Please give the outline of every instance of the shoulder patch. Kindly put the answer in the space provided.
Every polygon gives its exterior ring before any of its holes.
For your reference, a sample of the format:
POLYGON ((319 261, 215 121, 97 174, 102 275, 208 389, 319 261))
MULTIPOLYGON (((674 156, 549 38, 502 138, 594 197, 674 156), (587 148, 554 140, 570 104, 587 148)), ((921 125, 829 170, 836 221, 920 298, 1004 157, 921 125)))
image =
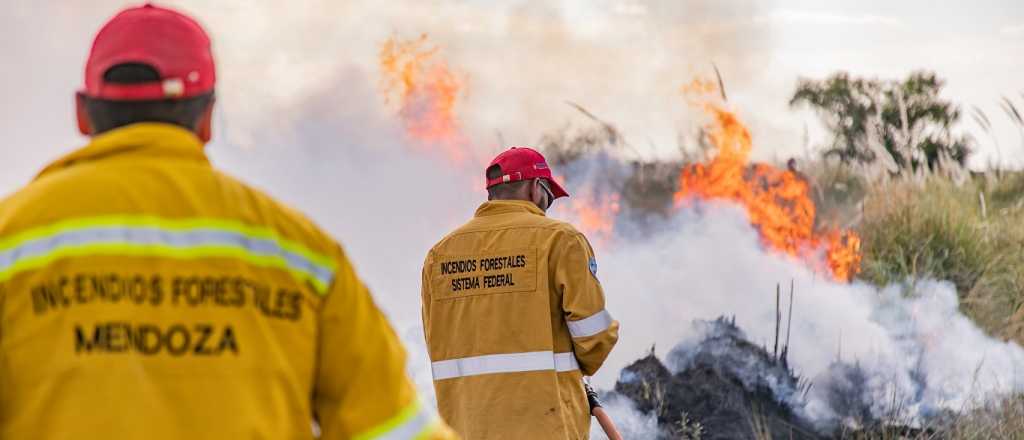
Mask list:
POLYGON ((598 268, 596 258, 592 256, 592 257, 589 258, 589 269, 592 275, 596 278, 597 276, 597 272, 598 268))

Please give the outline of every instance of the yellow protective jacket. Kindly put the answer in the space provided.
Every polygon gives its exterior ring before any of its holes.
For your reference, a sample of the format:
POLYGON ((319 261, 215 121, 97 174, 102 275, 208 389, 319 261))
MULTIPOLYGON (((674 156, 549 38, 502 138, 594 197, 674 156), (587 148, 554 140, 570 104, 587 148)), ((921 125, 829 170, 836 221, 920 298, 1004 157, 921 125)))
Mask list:
POLYGON ((198 137, 173 125, 145 123, 128 126, 95 137, 89 145, 49 165, 30 185, 0 203, 0 439, 311 439, 313 418, 317 419, 324 439, 451 438, 432 410, 422 406, 406 374, 403 348, 338 245, 302 215, 211 167, 198 137))
POLYGON ((522 201, 493 201, 482 204, 471 221, 449 234, 428 252, 422 274, 422 315, 440 414, 452 428, 467 439, 588 439, 590 416, 581 376, 595 374, 617 341, 619 324, 606 312, 604 295, 598 279, 593 251, 585 237, 568 224, 548 218, 534 204, 522 201))

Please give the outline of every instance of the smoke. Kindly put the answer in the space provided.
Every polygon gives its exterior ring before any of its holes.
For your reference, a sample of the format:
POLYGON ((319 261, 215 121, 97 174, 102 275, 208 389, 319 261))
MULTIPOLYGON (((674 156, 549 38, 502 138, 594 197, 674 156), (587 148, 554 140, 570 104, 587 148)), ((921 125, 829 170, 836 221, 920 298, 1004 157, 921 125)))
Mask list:
MULTIPOLYGON (((469 218, 482 197, 480 169, 453 168, 445 157, 415 148, 401 131, 401 123, 381 99, 375 63, 379 46, 388 36, 429 34, 469 84, 459 111, 479 156, 488 157, 503 143, 527 145, 580 116, 563 101, 577 102, 620 127, 640 156, 672 156, 678 128, 688 115, 678 100, 678 85, 715 60, 726 79, 731 101, 741 108, 764 109, 765 90, 782 90, 782 84, 762 88, 757 74, 770 59, 770 25, 754 23, 755 3, 694 5, 690 2, 510 2, 500 5, 465 2, 416 2, 397 7, 384 2, 169 2, 193 13, 211 30, 219 63, 218 108, 215 139, 207 148, 215 164, 307 213, 340 240, 410 350, 410 370, 424 394, 433 395, 419 321, 420 266, 428 248, 450 230, 469 218)), ((610 388, 620 369, 652 347, 663 358, 680 342, 696 337, 691 321, 732 314, 754 343, 768 344, 774 335, 776 283, 795 285, 790 364, 817 384, 806 405, 808 416, 832 424, 850 413, 832 401, 828 390, 859 390, 873 403, 893 393, 906 397, 912 416, 926 416, 944 408, 958 408, 1020 387, 1024 358, 1020 347, 991 339, 957 311, 956 292, 947 282, 912 280, 880 291, 865 284, 838 284, 822 278, 801 263, 763 250, 743 211, 731 205, 710 203, 676 213, 657 228, 625 221, 615 229, 634 231, 596 249, 610 312, 622 322, 621 342, 594 380, 599 387, 610 388), (862 373, 837 366, 858 365, 862 373)), ((12 191, 51 159, 85 141, 74 134, 71 100, 93 32, 124 3, 122 1, 17 3, 0 20, 0 48, 19 65, 0 72, 0 86, 9 102, 0 114, 7 138, 0 148, 6 171, 0 175, 0 194, 12 191)), ((611 412, 637 433, 651 426, 651 419, 614 400, 611 412)), ((600 187, 601 173, 569 170, 578 183, 569 188, 600 187)), ((776 126, 754 126, 752 131, 775 138, 776 126)), ((797 145, 783 140, 765 145, 797 145)), ((868 406, 872 414, 887 410, 868 406)), ((570 210, 567 219, 581 219, 570 210)))
MULTIPOLYGON (((602 401, 603 407, 615 424, 624 439, 655 439, 659 431, 656 415, 638 411, 631 400, 620 395, 611 395, 602 401)), ((607 438, 599 425, 596 421, 592 424, 590 434, 591 438, 598 439, 607 438)))
MULTIPOLYGON (((645 355, 653 345, 657 354, 678 370, 701 351, 694 349, 709 336, 706 327, 689 323, 722 315, 732 315, 752 343, 773 347, 776 321, 775 285, 784 286, 783 313, 790 282, 795 286, 788 362, 798 375, 810 380, 812 386, 804 401, 795 402, 793 385, 771 380, 771 368, 748 359, 734 359, 732 372, 752 387, 768 379, 779 402, 787 402, 824 430, 842 423, 854 426, 874 420, 898 420, 912 425, 923 423, 946 412, 973 408, 995 397, 1024 390, 1024 348, 989 337, 958 310, 956 290, 949 281, 914 280, 880 289, 862 283, 844 284, 825 279, 794 259, 763 250, 744 213, 732 205, 708 203, 678 213, 670 224, 644 241, 619 242, 600 256, 602 281, 609 298, 609 308, 622 323, 622 339, 607 364, 614 368, 645 355)), ((599 384, 607 388, 615 377, 599 374, 599 384)), ((787 337, 784 319, 781 338, 787 337)))
POLYGON ((824 385, 811 394, 808 412, 815 420, 860 422, 862 413, 868 412, 878 420, 906 420, 920 422, 941 416, 945 413, 974 408, 986 403, 992 398, 1024 390, 1024 350, 1015 343, 999 341, 987 335, 968 318, 959 312, 956 291, 951 283, 925 280, 911 285, 889 286, 881 291, 873 304, 872 320, 885 329, 887 341, 896 355, 891 357, 876 353, 847 357, 843 363, 835 363, 815 377, 815 382, 824 385), (850 405, 834 403, 839 395, 851 400, 850 405))
MULTIPOLYGON (((469 217, 483 198, 479 169, 453 168, 444 156, 420 149, 403 134, 400 121, 382 99, 377 57, 380 46, 389 36, 413 37, 426 33, 468 85, 459 103, 459 114, 480 157, 488 157, 501 148, 499 138, 510 144, 530 144, 581 116, 563 102, 580 102, 648 145, 672 145, 686 106, 676 105, 679 83, 697 69, 706 69, 712 57, 727 76, 744 85, 766 58, 767 27, 749 24, 756 2, 745 2, 738 8, 707 5, 648 5, 625 1, 583 2, 510 2, 503 5, 450 2, 393 6, 372 2, 308 2, 301 5, 182 1, 165 2, 194 14, 211 34, 218 63, 218 103, 214 141, 206 148, 215 164, 306 213, 340 239, 362 275, 408 345, 417 381, 431 394, 419 324, 419 270, 427 248, 469 217)), ((5 44, 29 66, 40 66, 51 75, 34 78, 31 70, 21 73, 33 90, 46 90, 46 101, 15 88, 10 95, 34 111, 11 112, 5 122, 17 136, 1 147, 13 171, 2 184, 4 192, 11 191, 50 159, 85 141, 74 136, 70 97, 80 82, 81 69, 93 33, 125 3, 109 0, 82 6, 68 1, 36 6, 23 4, 4 19, 5 44), (50 32, 35 39, 14 36, 31 34, 41 20, 50 32)), ((664 154, 646 147, 642 154, 664 154)))
POLYGON ((769 390, 776 401, 792 407, 800 405, 801 383, 791 375, 785 364, 776 361, 777 357, 769 356, 766 347, 762 351, 754 350, 744 332, 732 322, 720 318, 713 321, 702 320, 694 321, 691 328, 692 334, 675 346, 668 354, 668 365, 674 373, 687 370, 696 365, 705 365, 739 379, 745 390, 769 390))
MULTIPOLYGON (((187 1, 182 4, 204 19, 213 33, 225 84, 252 84, 244 89, 224 91, 234 103, 234 118, 265 119, 266 107, 291 109, 304 105, 304 95, 322 93, 322 83, 330 81, 339 67, 354 67, 375 75, 377 53, 382 42, 393 35, 407 40, 426 33, 465 86, 458 113, 467 134, 485 154, 497 150, 502 139, 513 144, 531 144, 551 129, 580 118, 564 101, 576 102, 619 125, 625 134, 640 141, 638 154, 657 156, 672 152, 654 146, 675 146, 678 122, 687 118, 688 110, 676 101, 680 84, 698 72, 709 72, 714 61, 733 87, 749 90, 734 97, 740 103, 767 102, 755 84, 760 67, 769 62, 770 26, 754 22, 759 2, 744 0, 725 6, 712 2, 636 2, 627 0, 569 1, 513 1, 502 3, 447 2, 411 3, 398 7, 380 2, 309 2, 306 7, 278 6, 271 2, 256 8, 187 1), (363 26, 370 21, 379 26, 363 26)), ((245 144, 256 143, 257 134, 234 127, 231 135, 245 144)), ((357 104, 365 112, 388 113, 377 100, 357 104)), ((772 126, 765 130, 779 133, 784 129, 772 126)))
POLYGON ((775 438, 814 438, 814 428, 796 413, 803 404, 803 396, 808 386, 807 382, 793 375, 786 365, 784 356, 774 355, 763 347, 749 343, 743 331, 730 320, 723 317, 710 321, 697 321, 693 323, 694 339, 681 343, 669 353, 669 368, 651 354, 631 364, 621 372, 612 395, 629 397, 639 411, 657 417, 657 429, 644 434, 642 438, 687 438, 728 439, 757 437, 757 433, 771 432, 775 438))
POLYGON ((281 129, 270 132, 255 148, 225 148, 212 151, 214 161, 242 178, 257 176, 257 186, 301 209, 340 240, 362 278, 369 286, 377 303, 388 316, 408 350, 408 370, 427 401, 433 401, 432 377, 420 322, 420 269, 427 250, 447 232, 468 219, 486 194, 479 186, 479 170, 453 168, 444 157, 410 148, 397 120, 362 111, 358 106, 340 106, 336 103, 372 103, 378 101, 370 75, 356 68, 341 73, 319 93, 311 96, 291 114, 281 129))

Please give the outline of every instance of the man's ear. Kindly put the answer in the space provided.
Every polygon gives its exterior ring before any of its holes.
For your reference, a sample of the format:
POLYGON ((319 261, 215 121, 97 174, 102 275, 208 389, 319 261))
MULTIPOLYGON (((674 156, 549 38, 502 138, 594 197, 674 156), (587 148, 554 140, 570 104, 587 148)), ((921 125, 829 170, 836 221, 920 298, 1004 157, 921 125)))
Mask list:
POLYGON ((538 188, 538 183, 537 179, 531 179, 530 183, 531 184, 527 185, 528 189, 527 196, 529 201, 540 207, 537 201, 539 199, 538 195, 542 190, 538 188))
POLYGON ((209 142, 212 138, 212 125, 213 109, 215 101, 215 97, 211 97, 210 101, 196 125, 196 134, 204 144, 209 142))
POLYGON ((92 129, 87 110, 86 109, 86 96, 81 92, 76 92, 75 96, 76 116, 78 129, 81 134, 88 136, 92 135, 92 129))

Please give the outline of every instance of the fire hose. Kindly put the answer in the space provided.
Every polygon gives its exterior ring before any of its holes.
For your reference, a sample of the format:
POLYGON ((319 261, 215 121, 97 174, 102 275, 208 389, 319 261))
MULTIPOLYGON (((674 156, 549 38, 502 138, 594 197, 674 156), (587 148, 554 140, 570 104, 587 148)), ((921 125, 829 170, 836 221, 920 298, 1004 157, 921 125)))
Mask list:
POLYGON ((608 414, 604 410, 595 390, 591 387, 588 381, 584 378, 584 385, 590 407, 591 415, 597 418, 598 422, 605 433, 609 440, 623 440, 614 423, 608 414))

